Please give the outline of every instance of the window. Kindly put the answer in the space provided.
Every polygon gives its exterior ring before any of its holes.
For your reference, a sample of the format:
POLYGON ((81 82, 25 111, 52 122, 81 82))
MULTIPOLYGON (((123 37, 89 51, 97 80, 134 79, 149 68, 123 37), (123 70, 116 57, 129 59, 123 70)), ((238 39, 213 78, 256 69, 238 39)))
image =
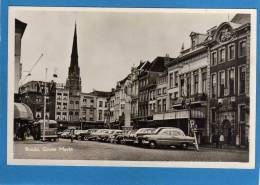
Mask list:
POLYGON ((108 105, 108 102, 105 102, 105 107, 109 106, 108 105))
POLYGON ((228 60, 231 60, 235 58, 235 45, 233 44, 229 46, 228 49, 228 60))
POLYGON ((167 131, 164 131, 160 134, 163 135, 170 135, 170 131, 166 130, 167 131))
POLYGON ((103 107, 103 101, 99 101, 99 107, 103 107))
POLYGON ((72 101, 70 101, 70 108, 73 109, 74 109, 74 102, 72 101))
POLYGON ((186 89, 187 93, 187 97, 190 97, 191 93, 191 79, 190 74, 187 74, 187 91, 186 89))
POLYGON ((61 109, 61 102, 57 102, 57 109, 61 109))
POLYGON ((179 86, 178 85, 178 71, 175 71, 174 74, 174 79, 175 87, 179 86))
POLYGON ((217 93, 217 75, 216 74, 212 74, 211 78, 212 90, 212 96, 213 98, 216 97, 217 93))
POLYGON ((246 72, 245 74, 246 71, 244 66, 243 66, 239 68, 239 93, 241 94, 245 93, 245 78, 246 72))
POLYGON ((98 120, 102 120, 102 110, 99 110, 98 116, 98 120))
POLYGON ((225 84, 225 71, 221 71, 220 73, 219 71, 219 96, 222 97, 224 96, 225 84))
POLYGON ((173 73, 170 73, 169 78, 169 83, 171 89, 173 86, 173 73))
POLYGON ((246 54, 246 41, 244 40, 240 42, 239 45, 239 56, 245 56, 246 54))
POLYGON ((163 94, 166 94, 167 93, 166 90, 168 88, 164 87, 163 90, 163 94))
POLYGON ((158 95, 161 95, 161 89, 158 89, 158 95))
POLYGON ((234 81, 235 77, 234 73, 234 69, 230 69, 228 72, 228 81, 229 91, 229 95, 234 95, 234 90, 235 86, 233 85, 235 85, 234 81))
POLYGON ((204 68, 201 70, 202 74, 202 92, 204 93, 208 93, 206 92, 207 90, 207 68, 204 68))
POLYGON ((165 112, 166 110, 166 99, 163 99, 162 102, 163 106, 162 104, 162 111, 165 112))
POLYGON ((158 100, 157 102, 157 106, 158 112, 161 112, 161 100, 158 100))
POLYGON ((217 64, 217 54, 218 53, 214 52, 212 53, 211 54, 211 65, 213 66, 217 64))
POLYGON ((60 100, 61 100, 62 93, 61 95, 61 93, 57 93, 57 99, 60 100))
POLYGON ((57 120, 60 120, 61 116, 61 112, 57 112, 57 120))
MULTIPOLYGON (((184 89, 184 80, 185 79, 181 78, 180 82, 181 84, 181 88, 180 86, 181 90, 180 88, 181 94, 180 96, 182 97, 185 96, 184 89)), ((182 76, 183 76, 183 75, 182 74, 182 76)))
POLYGON ((42 118, 42 114, 41 111, 37 111, 36 114, 36 118, 38 119, 42 118))
POLYGON ((66 110, 67 108, 67 103, 63 103, 63 109, 66 110))
POLYGON ((92 98, 90 102, 93 103, 94 103, 94 100, 92 98))
POLYGON ((83 101, 85 104, 87 101, 87 99, 84 98, 83 101))
POLYGON ((225 60, 225 48, 221 48, 219 51, 219 62, 224 62, 225 60))
POLYGON ((65 120, 67 119, 67 114, 68 113, 64 112, 62 114, 62 119, 65 120))
POLYGON ((198 90, 199 82, 198 72, 196 72, 198 71, 194 72, 194 94, 198 94, 198 90))
POLYGON ((76 108, 77 109, 79 109, 79 101, 77 101, 75 102, 76 108))

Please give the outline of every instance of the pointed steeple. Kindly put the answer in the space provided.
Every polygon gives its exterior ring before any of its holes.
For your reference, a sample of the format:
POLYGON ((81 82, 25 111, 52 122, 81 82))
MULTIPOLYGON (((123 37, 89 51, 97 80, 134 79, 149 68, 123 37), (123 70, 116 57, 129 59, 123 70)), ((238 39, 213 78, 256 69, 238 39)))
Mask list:
POLYGON ((75 21, 75 27, 74 32, 73 43, 71 57, 71 62, 70 66, 73 68, 76 66, 78 66, 78 56, 77 41, 77 26, 75 21))
POLYGON ((78 57, 77 40, 77 26, 75 22, 75 24, 74 35, 73 40, 71 56, 71 59, 69 69, 68 76, 66 84, 66 86, 70 91, 70 95, 77 95, 79 91, 80 93, 81 91, 81 86, 80 69, 78 63, 78 57))

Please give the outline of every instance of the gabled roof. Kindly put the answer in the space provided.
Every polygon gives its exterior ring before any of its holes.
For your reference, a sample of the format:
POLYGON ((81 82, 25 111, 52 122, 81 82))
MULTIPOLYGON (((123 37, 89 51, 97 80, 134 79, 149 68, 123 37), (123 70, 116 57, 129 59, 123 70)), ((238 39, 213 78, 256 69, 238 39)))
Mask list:
POLYGON ((169 62, 170 64, 171 59, 172 60, 174 59, 167 56, 164 57, 160 56, 159 56, 155 58, 152 62, 149 70, 155 72, 162 72, 166 70, 166 66, 169 62))

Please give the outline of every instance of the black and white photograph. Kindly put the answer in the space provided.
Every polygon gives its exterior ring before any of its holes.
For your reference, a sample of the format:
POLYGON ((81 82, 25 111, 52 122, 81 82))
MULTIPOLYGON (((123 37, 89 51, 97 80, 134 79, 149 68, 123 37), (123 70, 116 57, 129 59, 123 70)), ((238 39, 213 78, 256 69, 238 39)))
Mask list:
POLYGON ((160 167, 254 168, 255 154, 256 40, 256 11, 247 9, 170 9, 128 8, 46 7, 9 7, 8 32, 8 136, 7 164, 34 165, 105 166, 160 167))

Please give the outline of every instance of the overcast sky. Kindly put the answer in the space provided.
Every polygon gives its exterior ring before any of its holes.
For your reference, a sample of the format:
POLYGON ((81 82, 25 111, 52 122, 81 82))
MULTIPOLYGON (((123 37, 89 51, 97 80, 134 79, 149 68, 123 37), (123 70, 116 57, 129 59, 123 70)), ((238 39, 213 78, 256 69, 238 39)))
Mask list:
POLYGON ((157 56, 163 56, 167 53, 172 57, 176 57, 179 53, 183 42, 186 49, 190 46, 190 40, 189 35, 191 31, 203 33, 208 29, 232 18, 233 14, 223 13, 185 13, 133 12, 129 11, 121 12, 117 12, 113 10, 104 12, 90 11, 89 10, 79 11, 33 11, 15 10, 15 17, 28 24, 22 39, 22 48, 21 61, 23 65, 23 70, 29 70, 43 52, 44 55, 33 71, 32 74, 26 81, 35 80, 44 80, 45 68, 48 67, 48 81, 55 70, 58 75, 57 82, 65 83, 68 74, 75 21, 77 25, 79 65, 81 70, 82 88, 82 92, 88 92, 94 89, 108 91, 115 86, 116 82, 122 79, 130 72, 131 66, 139 64, 140 60, 147 60, 151 61, 157 56))

